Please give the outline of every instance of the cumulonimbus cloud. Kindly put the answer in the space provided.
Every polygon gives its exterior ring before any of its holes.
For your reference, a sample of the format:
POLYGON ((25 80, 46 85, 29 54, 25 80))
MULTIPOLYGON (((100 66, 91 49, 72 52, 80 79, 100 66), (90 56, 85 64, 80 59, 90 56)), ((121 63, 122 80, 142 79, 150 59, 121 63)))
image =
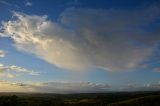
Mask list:
POLYGON ((3 22, 3 29, 1 32, 1 36, 9 37, 13 40, 15 45, 17 49, 33 54, 42 59, 58 67, 70 70, 86 70, 94 68, 101 68, 106 70, 115 71, 126 71, 131 70, 136 68, 149 57, 154 52, 155 46, 158 42, 160 40, 158 28, 150 32, 146 31, 146 27, 152 22, 159 19, 160 13, 160 8, 154 5, 140 10, 127 11, 113 10, 112 9, 106 10, 101 9, 97 10, 96 9, 70 8, 65 10, 60 16, 60 22, 54 22, 47 19, 47 16, 28 15, 21 13, 14 12, 14 16, 17 18, 14 20, 10 20, 7 22, 3 22))

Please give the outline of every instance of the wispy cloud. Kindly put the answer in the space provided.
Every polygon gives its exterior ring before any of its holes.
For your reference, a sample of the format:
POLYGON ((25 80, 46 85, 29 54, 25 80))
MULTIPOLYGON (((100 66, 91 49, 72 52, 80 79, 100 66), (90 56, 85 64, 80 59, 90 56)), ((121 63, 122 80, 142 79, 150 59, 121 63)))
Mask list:
POLYGON ((6 55, 6 52, 2 50, 0 50, 0 58, 3 57, 7 56, 6 55))
POLYGON ((13 92, 11 91, 18 92, 30 92, 33 90, 31 88, 27 88, 19 86, 18 87, 18 83, 16 82, 2 81, 0 81, 0 91, 3 92, 13 92))
POLYGON ((37 92, 54 93, 77 93, 94 92, 101 92, 108 91, 110 88, 111 87, 107 84, 99 84, 87 82, 54 82, 38 83, 25 83, 15 82, 1 81, 0 86, 0 90, 4 92, 6 91, 6 90, 2 88, 6 88, 4 87, 7 86, 7 91, 13 91, 13 89, 18 88, 14 91, 21 92, 37 92))
POLYGON ((142 84, 129 84, 125 86, 122 86, 118 88, 116 88, 107 84, 94 83, 88 82, 65 82, 67 81, 61 82, 57 81, 49 82, 30 82, 26 83, 18 82, 0 81, 0 91, 3 92, 10 92, 14 90, 16 92, 35 92, 52 93, 83 93, 102 92, 119 91, 159 91, 160 89, 160 84, 159 82, 142 84))
POLYGON ((32 6, 32 3, 28 1, 25 3, 25 6, 32 6))
POLYGON ((95 68, 100 68, 105 70, 114 71, 127 71, 136 69, 142 63, 150 56, 151 56, 156 47, 156 44, 160 41, 159 33, 160 33, 158 28, 151 32, 145 30, 146 26, 150 25, 150 23, 155 21, 155 20, 159 19, 160 10, 159 6, 152 5, 140 10, 134 10, 130 11, 118 10, 111 9, 105 10, 101 9, 73 8, 66 9, 60 16, 60 23, 51 21, 47 19, 47 16, 27 15, 23 13, 14 13, 14 16, 18 19, 13 20, 3 23, 3 30, 2 35, 6 35, 14 40, 14 44, 18 50, 20 50, 31 53, 48 62, 58 67, 63 68, 69 70, 89 70, 95 68))
POLYGON ((19 6, 15 4, 12 4, 8 2, 5 0, 0 0, 0 4, 3 4, 7 6, 12 7, 19 8, 19 6))
POLYGON ((33 70, 28 70, 28 69, 13 65, 9 66, 6 66, 2 64, 0 64, 0 76, 2 77, 13 78, 20 75, 21 74, 37 75, 39 75, 39 73, 33 70))
POLYGON ((118 92, 118 90, 121 91, 159 91, 160 89, 160 83, 158 82, 154 83, 150 83, 142 84, 129 84, 126 86, 121 87, 120 89, 116 89, 118 92))
POLYGON ((0 0, 0 3, 8 6, 11 6, 11 4, 3 0, 0 0))

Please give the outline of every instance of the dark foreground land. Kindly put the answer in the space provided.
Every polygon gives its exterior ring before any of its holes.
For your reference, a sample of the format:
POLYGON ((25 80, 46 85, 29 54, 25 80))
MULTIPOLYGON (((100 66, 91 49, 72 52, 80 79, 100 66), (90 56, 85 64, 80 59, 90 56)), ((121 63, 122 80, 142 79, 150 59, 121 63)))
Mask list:
POLYGON ((113 93, 92 93, 74 94, 40 94, 36 93, 32 94, 26 93, 0 93, 0 106, 160 106, 160 92, 120 92, 117 92, 113 93))

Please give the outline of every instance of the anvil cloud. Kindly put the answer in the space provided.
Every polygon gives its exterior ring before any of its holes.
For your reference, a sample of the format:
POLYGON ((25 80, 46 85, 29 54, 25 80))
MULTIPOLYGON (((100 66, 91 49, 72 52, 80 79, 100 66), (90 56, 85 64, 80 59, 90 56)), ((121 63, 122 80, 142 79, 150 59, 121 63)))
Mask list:
POLYGON ((14 42, 15 47, 19 50, 27 52, 33 54, 39 58, 44 60, 56 66, 57 67, 69 70, 88 70, 96 68, 99 68, 110 71, 128 71, 136 69, 141 64, 150 56, 151 56, 156 48, 156 46, 160 39, 159 35, 160 33, 158 28, 150 32, 147 31, 146 28, 152 22, 160 18, 160 8, 155 5, 139 10, 126 11, 122 10, 114 10, 110 9, 106 10, 101 9, 77 8, 68 8, 61 14, 58 22, 54 22, 48 19, 46 15, 42 16, 33 15, 29 15, 22 13, 14 12, 15 19, 7 22, 3 22, 3 31, 1 32, 1 36, 6 37, 10 37, 14 42))

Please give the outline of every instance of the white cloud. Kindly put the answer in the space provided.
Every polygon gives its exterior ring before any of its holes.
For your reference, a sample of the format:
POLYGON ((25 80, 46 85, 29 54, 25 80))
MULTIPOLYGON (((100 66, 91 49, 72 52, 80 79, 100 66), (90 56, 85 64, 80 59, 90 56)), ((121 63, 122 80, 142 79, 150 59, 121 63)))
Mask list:
POLYGON ((5 51, 1 50, 0 51, 0 58, 3 57, 5 57, 6 53, 5 51))
POLYGON ((8 70, 13 70, 17 72, 24 73, 29 73, 31 75, 38 75, 39 73, 32 70, 29 70, 18 66, 12 65, 8 67, 8 70))
POLYGON ((3 92, 14 92, 12 91, 17 92, 32 92, 32 89, 30 88, 18 86, 18 83, 15 83, 7 81, 0 81, 0 91, 3 92))
POLYGON ((89 92, 87 93, 92 92, 101 92, 108 91, 110 88, 108 84, 99 84, 87 82, 55 82, 39 83, 25 83, 15 82, 1 81, 0 86, 0 90, 4 92, 8 91, 9 92, 14 90, 12 89, 18 88, 14 91, 17 92, 37 92, 54 93, 82 93, 89 92), (3 89, 5 88, 6 85, 7 90, 3 89))
POLYGON ((50 92, 67 93, 76 93, 80 92, 78 93, 87 92, 97 92, 108 91, 110 87, 108 84, 99 84, 87 82, 49 82, 47 83, 41 83, 38 87, 37 85, 36 90, 43 92, 46 91, 50 92))
POLYGON ((119 87, 109 86, 111 85, 105 84, 96 83, 86 82, 52 82, 48 82, 44 83, 40 82, 31 82, 27 83, 15 82, 4 81, 0 81, 0 91, 3 92, 9 92, 13 91, 18 92, 35 92, 52 93, 94 93, 99 92, 122 91, 159 91, 160 89, 160 83, 155 83, 137 84, 130 84, 119 87))
POLYGON ((32 3, 31 2, 27 2, 26 1, 25 6, 32 6, 32 3))
POLYGON ((145 9, 130 11, 110 10, 106 10, 98 9, 100 10, 92 9, 88 9, 78 8, 80 9, 71 8, 67 9, 61 14, 60 23, 51 21, 47 19, 47 16, 28 15, 20 13, 14 13, 14 16, 18 19, 9 21, 3 23, 3 31, 1 35, 6 35, 14 40, 16 48, 26 52, 31 53, 44 60, 58 67, 70 70, 86 70, 94 68, 102 68, 106 70, 115 71, 126 71, 131 70, 136 68, 150 56, 151 56, 155 48, 155 46, 159 41, 160 37, 159 37, 157 32, 147 32, 144 28, 159 17, 160 10, 158 6, 151 6, 145 9))
POLYGON ((0 64, 0 77, 2 77, 13 78, 20 75, 21 74, 37 75, 39 75, 39 73, 32 70, 30 70, 17 66, 13 65, 9 66, 6 66, 2 64, 0 64))
MULTIPOLYGON (((129 84, 125 87, 122 87, 118 90, 120 91, 159 91, 160 89, 160 83, 147 83, 145 84, 129 84)), ((117 90, 119 89, 115 89, 117 90)))

